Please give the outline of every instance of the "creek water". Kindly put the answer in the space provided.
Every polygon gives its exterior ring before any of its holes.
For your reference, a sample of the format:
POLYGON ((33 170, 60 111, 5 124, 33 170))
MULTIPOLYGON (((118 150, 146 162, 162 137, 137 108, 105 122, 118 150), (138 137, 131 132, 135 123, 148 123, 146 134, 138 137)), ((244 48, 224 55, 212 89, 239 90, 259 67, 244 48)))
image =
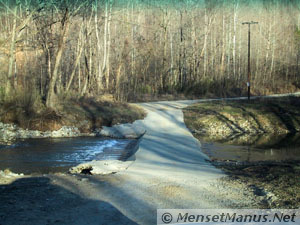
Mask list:
POLYGON ((262 134, 258 136, 248 136, 244 135, 228 138, 230 139, 218 140, 210 140, 206 138, 199 137, 202 146, 202 150, 212 159, 219 160, 227 160, 248 162, 269 161, 274 161, 278 162, 283 161, 300 161, 300 134, 291 134, 279 136, 262 134))
POLYGON ((9 169, 15 173, 22 173, 26 174, 43 173, 66 172, 72 167, 85 162, 90 161, 96 158, 99 159, 99 154, 102 159, 116 159, 117 155, 115 154, 109 154, 113 151, 121 152, 129 144, 131 140, 123 139, 108 139, 93 137, 78 137, 76 138, 63 138, 41 139, 34 139, 22 140, 10 146, 0 145, 0 170, 9 169))
MULTIPOLYGON (((66 172, 72 167, 85 162, 95 159, 99 160, 112 159, 117 159, 122 153, 126 147, 132 140, 124 139, 108 139, 93 137, 79 137, 75 138, 30 139, 20 141, 13 145, 9 146, 0 145, 0 170, 9 169, 13 172, 26 174, 43 173, 66 172)), ((205 138, 199 137, 202 146, 202 150, 212 159, 221 160, 227 160, 253 162, 260 161, 279 161, 300 160, 300 134, 292 134, 281 136, 263 135, 258 136, 238 136, 216 141, 205 138)))

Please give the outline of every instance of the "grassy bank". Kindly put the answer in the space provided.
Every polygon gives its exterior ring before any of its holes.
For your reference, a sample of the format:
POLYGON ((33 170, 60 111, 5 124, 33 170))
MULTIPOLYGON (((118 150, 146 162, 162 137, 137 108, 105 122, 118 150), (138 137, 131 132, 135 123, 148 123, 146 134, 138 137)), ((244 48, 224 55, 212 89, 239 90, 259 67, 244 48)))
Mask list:
POLYGON ((238 134, 249 134, 254 135, 267 133, 278 134, 295 133, 300 130, 300 97, 284 97, 282 98, 262 98, 249 101, 245 100, 227 101, 215 101, 196 104, 184 109, 185 121, 188 127, 196 133, 205 136, 218 140, 219 139, 230 138, 238 134))
POLYGON ((98 100, 94 98, 83 98, 73 99, 71 98, 61 99, 58 103, 55 111, 45 107, 42 101, 38 97, 32 96, 17 96, 8 101, 2 102, 0 105, 0 121, 4 123, 13 123, 24 129, 46 131, 51 131, 58 130, 63 126, 75 126, 83 133, 87 133, 103 126, 111 126, 120 123, 127 123, 135 121, 135 120, 144 118, 145 112, 140 108, 128 104, 107 99, 103 100, 103 99, 98 100))

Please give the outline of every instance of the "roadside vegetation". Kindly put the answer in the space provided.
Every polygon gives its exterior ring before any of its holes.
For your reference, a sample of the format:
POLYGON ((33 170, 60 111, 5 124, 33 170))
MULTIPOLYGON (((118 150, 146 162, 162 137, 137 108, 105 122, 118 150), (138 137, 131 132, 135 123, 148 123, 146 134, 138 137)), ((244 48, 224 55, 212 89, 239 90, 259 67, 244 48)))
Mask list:
POLYGON ((111 126, 116 124, 133 122, 138 119, 143 119, 146 113, 139 107, 116 101, 106 95, 100 98, 89 97, 82 97, 78 98, 70 97, 62 97, 57 99, 55 110, 46 107, 39 95, 31 92, 25 94, 21 92, 16 94, 8 100, 0 102, 0 122, 12 124, 15 124, 24 129, 44 131, 51 131, 58 130, 63 126, 71 126, 79 128, 80 132, 85 133, 93 132, 96 128, 100 128, 103 126, 111 126))

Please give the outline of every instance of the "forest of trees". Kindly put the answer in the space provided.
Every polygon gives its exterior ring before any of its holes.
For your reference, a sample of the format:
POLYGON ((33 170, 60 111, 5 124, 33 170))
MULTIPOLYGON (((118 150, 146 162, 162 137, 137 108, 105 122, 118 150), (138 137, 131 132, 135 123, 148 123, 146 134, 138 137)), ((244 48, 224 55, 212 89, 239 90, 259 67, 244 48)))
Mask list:
POLYGON ((291 92, 300 88, 299 70, 300 42, 300 3, 296 0, 169 0, 163 1, 149 0, 0 0, 0 89, 1 99, 6 99, 18 92, 33 93, 41 98, 48 107, 54 108, 58 96, 97 96, 109 94, 122 101, 135 101, 147 96, 158 96, 164 94, 183 94, 197 97, 208 96, 238 96, 246 93, 248 55, 247 50, 248 27, 241 22, 256 21, 260 24, 252 26, 251 60, 252 68, 251 83, 255 94, 291 92))

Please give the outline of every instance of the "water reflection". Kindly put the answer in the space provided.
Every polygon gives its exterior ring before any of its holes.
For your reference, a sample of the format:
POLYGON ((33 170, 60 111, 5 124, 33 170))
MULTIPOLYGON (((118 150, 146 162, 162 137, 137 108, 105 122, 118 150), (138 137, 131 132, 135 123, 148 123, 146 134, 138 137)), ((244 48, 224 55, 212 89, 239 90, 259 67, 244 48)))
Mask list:
POLYGON ((200 139, 202 146, 202 150, 213 159, 222 160, 246 161, 250 162, 261 161, 281 161, 296 160, 300 160, 300 134, 275 135, 265 134, 253 136, 247 135, 239 135, 233 136, 228 139, 215 139, 208 137, 197 137, 200 139))
POLYGON ((109 157, 109 149, 123 150, 131 140, 118 140, 89 137, 81 137, 79 138, 68 138, 46 139, 32 139, 21 141, 19 143, 9 146, 0 146, 0 170, 8 168, 12 171, 18 173, 23 173, 27 174, 32 173, 65 172, 71 167, 83 162, 90 161, 103 152, 108 152, 107 156, 109 157))

